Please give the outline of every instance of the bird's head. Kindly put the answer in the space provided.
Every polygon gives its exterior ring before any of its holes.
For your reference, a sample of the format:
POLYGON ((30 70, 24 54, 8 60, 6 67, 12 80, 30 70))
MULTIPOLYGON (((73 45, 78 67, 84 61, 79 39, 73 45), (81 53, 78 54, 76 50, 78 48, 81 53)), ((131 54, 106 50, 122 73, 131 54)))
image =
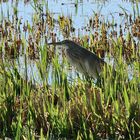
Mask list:
POLYGON ((49 43, 46 44, 49 45, 61 45, 70 46, 72 43, 72 41, 68 40, 64 40, 62 41, 49 43))

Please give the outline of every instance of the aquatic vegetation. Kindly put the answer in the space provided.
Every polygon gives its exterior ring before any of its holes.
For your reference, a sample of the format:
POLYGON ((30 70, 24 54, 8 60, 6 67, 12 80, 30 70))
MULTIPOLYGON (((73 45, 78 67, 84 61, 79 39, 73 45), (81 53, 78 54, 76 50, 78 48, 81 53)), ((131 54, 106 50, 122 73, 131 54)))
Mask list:
MULTIPOLYGON (((69 14, 69 7, 67 10, 68 14, 53 12, 50 7, 52 1, 35 1, 26 0, 24 1, 0 1, 1 8, 0 25, 0 138, 4 139, 7 137, 13 139, 89 139, 140 139, 140 49, 140 42, 139 44, 140 32, 139 1, 130 2, 132 12, 128 11, 123 6, 119 6, 120 12, 112 13, 103 16, 101 12, 94 11, 90 16, 79 15, 85 20, 84 25, 75 26, 75 16, 78 15, 78 11, 85 3, 77 0, 59 4, 65 8, 70 5, 75 14, 69 14), (47 43, 62 40, 67 38, 70 39, 96 54, 112 66, 108 68, 104 68, 101 78, 98 82, 91 78, 87 79, 72 67, 67 61, 63 47, 53 46, 48 46, 47 43), (25 11, 19 6, 24 5, 24 8, 31 9, 31 13, 25 11), (115 77, 112 72, 113 67, 117 72, 115 77), (6 4, 7 9, 3 9, 6 4), (12 5, 12 9, 8 4, 12 5), (115 13, 118 19, 116 20, 115 13), (22 16, 19 14, 24 13, 22 16)), ((58 3, 53 1, 54 6, 58 3)), ((99 3, 106 3, 104 0, 99 3)))

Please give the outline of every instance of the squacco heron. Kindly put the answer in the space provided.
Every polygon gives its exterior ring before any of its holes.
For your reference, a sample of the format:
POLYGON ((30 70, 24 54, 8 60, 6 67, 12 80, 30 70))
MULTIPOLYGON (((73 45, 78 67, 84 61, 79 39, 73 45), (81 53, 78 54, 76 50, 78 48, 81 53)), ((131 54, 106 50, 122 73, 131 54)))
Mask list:
POLYGON ((70 40, 63 40, 63 41, 51 43, 47 43, 47 45, 61 45, 65 46, 65 50, 66 56, 69 62, 72 66, 76 67, 77 70, 82 73, 86 76, 89 76, 95 78, 99 78, 100 75, 103 70, 103 66, 106 65, 106 62, 100 58, 95 54, 91 52, 74 42, 70 40))

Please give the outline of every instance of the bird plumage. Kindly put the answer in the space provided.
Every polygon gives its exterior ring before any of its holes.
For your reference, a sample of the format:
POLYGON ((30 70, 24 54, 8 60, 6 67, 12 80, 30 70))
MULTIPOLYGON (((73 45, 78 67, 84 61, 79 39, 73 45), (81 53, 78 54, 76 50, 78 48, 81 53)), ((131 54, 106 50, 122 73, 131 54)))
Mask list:
POLYGON ((87 76, 88 75, 94 78, 98 78, 101 72, 102 72, 102 68, 106 63, 100 58, 96 55, 85 48, 80 46, 80 45, 72 41, 68 40, 63 40, 63 41, 52 43, 48 43, 48 45, 65 45, 66 47, 66 56, 71 65, 76 67, 78 71, 83 73, 83 74, 87 76))

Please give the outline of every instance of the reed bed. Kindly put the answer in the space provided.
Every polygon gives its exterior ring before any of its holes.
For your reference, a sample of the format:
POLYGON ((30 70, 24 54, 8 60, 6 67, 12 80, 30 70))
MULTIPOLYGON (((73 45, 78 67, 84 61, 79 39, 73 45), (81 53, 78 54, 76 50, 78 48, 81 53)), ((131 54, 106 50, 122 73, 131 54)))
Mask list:
MULTIPOLYGON (((23 22, 21 18, 17 16, 19 11, 16 4, 13 1, 13 8, 12 19, 11 21, 9 8, 6 12, 8 16, 5 19, 2 7, 1 7, 0 40, 0 105, 0 138, 4 139, 7 137, 11 139, 75 139, 79 140, 84 139, 140 139, 140 45, 139 41, 140 35, 140 22, 138 1, 132 3, 133 13, 129 14, 124 8, 120 6, 120 11, 119 16, 123 17, 124 21, 124 25, 118 25, 115 20, 109 21, 103 19, 101 13, 93 13, 84 29, 88 34, 84 36, 73 36, 76 30, 73 26, 73 21, 72 17, 66 17, 63 15, 59 15, 57 21, 53 16, 53 15, 48 9, 48 3, 43 0, 43 6, 37 1, 33 0, 31 5, 34 10, 34 14, 32 14, 32 22, 27 21, 23 22), (46 43, 51 40, 53 42, 57 41, 59 37, 55 29, 56 24, 59 30, 59 34, 62 34, 63 39, 68 38, 78 43, 89 50, 97 54, 99 57, 103 58, 114 59, 114 64, 112 67, 116 68, 117 74, 112 76, 112 68, 104 69, 100 82, 96 84, 96 80, 92 79, 89 82, 83 75, 75 74, 75 77, 70 78, 68 71, 72 69, 66 59, 66 58, 62 48, 59 54, 56 46, 49 47, 46 43), (33 61, 37 68, 37 71, 33 71, 29 74, 34 76, 31 78, 28 78, 30 61, 33 61), (21 56, 24 63, 24 70, 21 75, 19 67, 19 63, 21 56), (38 79, 33 79, 37 72, 38 74, 38 79)), ((78 7, 78 0, 75 0, 76 11, 78 7)), ((25 3, 30 4, 30 1, 25 1, 25 3)))

